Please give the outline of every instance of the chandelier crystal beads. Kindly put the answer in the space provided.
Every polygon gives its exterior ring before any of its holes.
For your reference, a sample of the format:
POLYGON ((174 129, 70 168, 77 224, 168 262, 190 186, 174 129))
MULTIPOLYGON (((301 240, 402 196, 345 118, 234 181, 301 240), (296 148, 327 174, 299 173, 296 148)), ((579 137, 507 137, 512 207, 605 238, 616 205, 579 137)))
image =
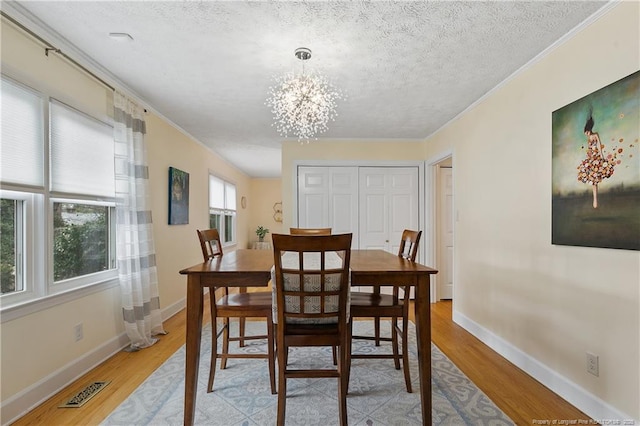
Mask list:
MULTIPOLYGON (((334 121, 338 114, 336 113, 337 101, 344 98, 343 94, 332 86, 327 79, 316 73, 305 74, 304 67, 302 73, 298 75, 291 73, 276 79, 276 85, 269 89, 270 95, 266 102, 274 116, 274 123, 272 124, 283 137, 296 136, 300 142, 317 139, 317 135, 323 133, 328 129, 327 125, 329 121, 334 121)), ((303 61, 308 60, 311 56, 311 50, 304 48, 300 48, 295 51, 296 57, 303 61)))

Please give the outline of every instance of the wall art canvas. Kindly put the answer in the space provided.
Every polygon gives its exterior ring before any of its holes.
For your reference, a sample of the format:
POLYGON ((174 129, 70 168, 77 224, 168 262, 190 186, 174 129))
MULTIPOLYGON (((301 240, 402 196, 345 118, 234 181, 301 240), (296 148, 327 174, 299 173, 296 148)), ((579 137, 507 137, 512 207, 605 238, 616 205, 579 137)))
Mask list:
POLYGON ((640 70, 561 108, 552 113, 552 244, 562 245, 640 250, 640 70))
POLYGON ((169 167, 169 216, 168 225, 184 224, 189 224, 189 175, 188 173, 173 167, 169 167))

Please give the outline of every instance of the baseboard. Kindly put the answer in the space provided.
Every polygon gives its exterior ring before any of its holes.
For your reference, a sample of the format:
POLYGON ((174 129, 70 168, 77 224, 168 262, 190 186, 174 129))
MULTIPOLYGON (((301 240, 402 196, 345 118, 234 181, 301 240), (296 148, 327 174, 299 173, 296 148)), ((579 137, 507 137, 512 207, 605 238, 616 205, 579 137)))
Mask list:
MULTIPOLYGON (((65 387, 103 362, 127 346, 130 340, 124 332, 79 358, 74 360, 53 373, 15 395, 2 402, 0 406, 0 424, 4 426, 12 423, 57 393, 65 387)), ((175 303, 162 309, 162 317, 164 321, 181 311, 186 305, 186 299, 182 299, 175 303)))
MULTIPOLYGON (((452 315, 455 323, 461 326, 496 352, 537 380, 558 395, 593 419, 601 419, 632 420, 632 416, 627 415, 571 381, 495 334, 459 312, 454 311, 452 315)), ((633 424, 640 424, 637 418, 633 424)))
POLYGON ((179 300, 173 304, 162 309, 162 316, 164 322, 175 315, 186 307, 186 298, 184 298, 179 300))

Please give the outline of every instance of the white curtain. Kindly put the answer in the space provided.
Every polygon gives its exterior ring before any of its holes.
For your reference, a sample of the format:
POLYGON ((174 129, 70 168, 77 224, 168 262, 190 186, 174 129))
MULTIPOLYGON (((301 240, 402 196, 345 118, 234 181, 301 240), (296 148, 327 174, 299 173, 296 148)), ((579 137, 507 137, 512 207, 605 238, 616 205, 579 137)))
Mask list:
POLYGON ((127 334, 131 341, 129 350, 133 351, 153 345, 158 339, 153 336, 160 334, 166 334, 163 328, 160 309, 157 274, 153 236, 151 208, 149 195, 149 179, 144 136, 146 132, 143 108, 116 91, 114 97, 115 176, 116 186, 117 253, 124 322, 127 334))

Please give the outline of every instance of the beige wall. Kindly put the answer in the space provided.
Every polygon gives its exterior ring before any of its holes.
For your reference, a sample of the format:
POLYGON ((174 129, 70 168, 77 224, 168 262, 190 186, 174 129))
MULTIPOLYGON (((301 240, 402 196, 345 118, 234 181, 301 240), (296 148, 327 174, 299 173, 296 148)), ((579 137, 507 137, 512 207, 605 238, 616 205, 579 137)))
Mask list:
POLYGON ((238 211, 237 218, 238 224, 237 247, 225 247, 225 251, 246 247, 249 240, 246 230, 249 219, 249 210, 240 208, 240 197, 250 191, 250 179, 197 142, 191 139, 154 114, 148 114, 146 118, 147 124, 147 140, 149 168, 153 209, 154 233, 161 302, 162 307, 168 306, 185 298, 186 278, 178 274, 179 270, 201 261, 202 255, 197 240, 196 229, 205 229, 209 227, 208 205, 208 177, 210 172, 221 178, 236 184, 238 211), (167 183, 169 167, 175 167, 189 173, 190 188, 189 211, 189 225, 168 225, 168 194, 167 183))
MULTIPOLYGON (((640 420, 640 253, 636 251, 560 246, 551 246, 551 112, 638 70, 640 65, 640 2, 624 2, 498 89, 473 109, 427 140, 428 157, 450 149, 454 151, 455 208, 460 218, 455 224, 455 270, 454 319, 481 327, 488 334, 484 340, 496 340, 515 356, 520 351, 554 371, 558 376, 548 378, 548 387, 562 386, 560 378, 565 378, 625 414, 640 420), (600 377, 595 377, 586 372, 586 351, 600 355, 600 377)), ((565 387, 565 398, 576 393, 565 387)))
POLYGON ((257 241, 258 238, 255 231, 258 226, 262 226, 268 228, 270 233, 266 235, 265 241, 271 241, 271 234, 284 232, 288 233, 288 227, 285 232, 282 222, 277 222, 274 218, 274 204, 282 202, 282 196, 281 179, 277 178, 265 178, 261 179, 251 179, 250 191, 247 197, 247 206, 246 211, 249 211, 249 222, 247 230, 247 237, 249 240, 249 246, 251 246, 251 242, 257 241))
MULTIPOLYGON (((119 291, 114 287, 68 303, 37 312, 15 320, 3 322, 1 326, 1 345, 0 352, 2 377, 1 388, 3 401, 61 369, 115 337, 124 330, 122 321, 117 318, 119 314, 119 291), (74 325, 83 323, 84 339, 78 342, 74 341, 74 325)), ((99 119, 108 119, 112 102, 111 92, 55 55, 45 56, 43 48, 2 21, 2 73, 40 91, 45 92, 70 105, 88 112, 99 119)), ((46 237, 36 236, 42 240, 46 237)))

